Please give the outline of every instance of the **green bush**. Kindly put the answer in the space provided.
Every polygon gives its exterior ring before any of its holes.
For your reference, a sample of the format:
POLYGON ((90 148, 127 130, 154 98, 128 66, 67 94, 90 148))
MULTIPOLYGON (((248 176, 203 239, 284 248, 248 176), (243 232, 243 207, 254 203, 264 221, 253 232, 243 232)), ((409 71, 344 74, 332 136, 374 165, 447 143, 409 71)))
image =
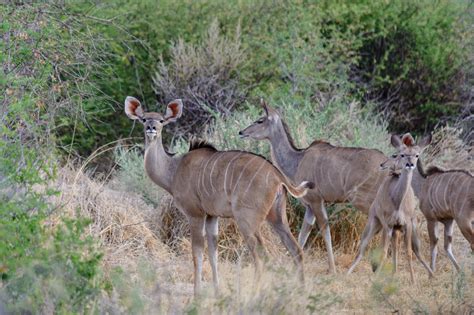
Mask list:
POLYGON ((472 34, 466 31, 469 23, 467 17, 468 3, 461 1, 419 1, 415 2, 399 1, 369 1, 362 0, 349 2, 343 1, 325 1, 321 8, 326 14, 322 21, 322 32, 328 39, 339 38, 341 33, 347 35, 356 52, 352 62, 351 81, 355 82, 366 99, 378 100, 380 110, 390 114, 392 129, 399 131, 415 130, 420 131, 429 130, 441 122, 455 119, 461 113, 466 100, 463 91, 465 67, 469 54, 467 48, 472 41, 472 34))
POLYGON ((182 99, 184 104, 184 116, 176 123, 169 127, 179 135, 200 134, 213 118, 209 110, 216 111, 223 115, 228 115, 244 101, 245 92, 241 85, 239 74, 239 69, 245 57, 242 52, 239 28, 231 38, 224 37, 220 34, 218 22, 214 21, 211 25, 202 43, 195 45, 183 42, 181 38, 172 46, 171 51, 172 55, 168 65, 161 59, 156 73, 153 79, 154 89, 161 103, 165 104, 177 98, 182 99))
MULTIPOLYGON (((2 259, 7 267, 4 274, 4 284, 0 291, 0 301, 4 302, 9 312, 16 313, 32 312, 37 313, 51 312, 70 313, 82 313, 91 311, 94 307, 101 292, 101 284, 98 280, 100 262, 102 254, 98 252, 94 241, 89 237, 83 237, 85 227, 90 223, 79 219, 66 219, 51 232, 44 228, 43 224, 46 217, 38 215, 16 219, 17 231, 14 235, 23 240, 14 244, 9 238, 7 253, 2 252, 2 259)), ((2 222, 2 229, 11 226, 7 222, 2 222)))
MULTIPOLYGON (((253 97, 274 94, 281 90, 295 92, 300 88, 295 82, 304 79, 313 82, 313 89, 307 91, 316 108, 338 93, 340 87, 348 88, 354 99, 374 110, 390 115, 390 130, 400 131, 432 129, 438 123, 457 119, 468 102, 466 92, 469 88, 469 48, 472 43, 472 32, 467 32, 467 2, 451 0, 435 2, 425 0, 414 3, 403 1, 324 1, 313 3, 302 1, 227 1, 208 0, 196 2, 182 1, 141 1, 121 0, 99 5, 84 1, 36 5, 8 5, 3 8, 6 18, 3 28, 23 18, 37 21, 37 26, 29 32, 38 48, 16 52, 19 58, 40 60, 53 69, 49 82, 61 115, 55 115, 53 129, 61 148, 71 156, 84 157, 103 144, 138 133, 129 129, 129 123, 123 114, 123 98, 128 95, 138 96, 149 109, 156 107, 156 100, 163 102, 187 93, 183 85, 172 87, 177 81, 177 75, 167 77, 168 87, 151 84, 157 64, 162 60, 161 69, 176 68, 174 43, 181 39, 191 48, 205 41, 207 31, 214 20, 218 22, 220 35, 231 39, 240 24, 240 46, 245 56, 238 68, 234 69, 231 79, 237 79, 240 92, 244 91, 248 101, 253 102, 253 97), (298 72, 301 78, 296 78, 293 60, 311 60, 314 65, 298 72)), ((190 73, 194 90, 205 90, 207 86, 190 73)), ((210 97, 206 105, 213 109, 222 97, 210 97)), ((240 94, 236 103, 240 104, 245 100, 240 94)), ((50 106, 49 102, 43 102, 38 106, 50 106)))
POLYGON ((2 77, 0 88, 5 93, 1 101, 0 142, 0 274, 2 283, 0 289, 0 305, 6 305, 6 312, 21 313, 84 312, 92 307, 94 298, 98 295, 101 283, 98 281, 100 254, 95 247, 95 241, 81 236, 88 223, 78 218, 56 220, 54 228, 51 214, 56 210, 49 202, 50 197, 58 193, 50 185, 56 175, 57 153, 55 148, 54 123, 64 104, 75 104, 73 99, 62 92, 65 87, 57 78, 57 68, 49 61, 55 59, 54 51, 48 50, 48 45, 54 45, 54 38, 43 39, 55 31, 54 26, 46 23, 39 7, 27 5, 23 6, 1 6, 1 15, 10 17, 1 23, 2 35, 0 42, 2 77))

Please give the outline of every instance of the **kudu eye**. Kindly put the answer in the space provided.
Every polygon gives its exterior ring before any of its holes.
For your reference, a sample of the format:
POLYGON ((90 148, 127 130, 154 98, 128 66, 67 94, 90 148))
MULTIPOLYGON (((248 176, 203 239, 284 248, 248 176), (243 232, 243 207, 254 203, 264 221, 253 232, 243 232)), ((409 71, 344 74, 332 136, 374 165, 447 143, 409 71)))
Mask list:
POLYGON ((158 123, 162 123, 160 124, 164 123, 164 119, 162 119, 158 121, 160 122, 158 123))
POLYGON ((399 155, 403 158, 406 156, 403 154, 399 155))
POLYGON ((393 158, 397 158, 398 155, 397 154, 393 154, 391 157, 393 158))
POLYGON ((263 119, 259 119, 259 121, 258 119, 256 123, 260 124, 263 123, 264 120, 263 119))
POLYGON ((142 122, 145 123, 146 121, 146 119, 144 118, 142 118, 142 122))
POLYGON ((419 154, 416 154, 415 157, 418 158, 419 156, 419 154))

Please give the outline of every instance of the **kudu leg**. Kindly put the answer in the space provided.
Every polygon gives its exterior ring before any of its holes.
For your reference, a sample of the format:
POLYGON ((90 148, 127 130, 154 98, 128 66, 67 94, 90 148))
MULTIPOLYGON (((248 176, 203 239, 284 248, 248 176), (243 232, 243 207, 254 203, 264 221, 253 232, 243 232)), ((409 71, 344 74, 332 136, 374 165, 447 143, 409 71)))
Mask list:
POLYGON ((393 231, 393 233, 391 243, 392 250, 393 272, 394 273, 396 273, 398 268, 398 251, 400 236, 400 231, 397 229, 393 231))
POLYGON ((382 250, 383 250, 381 259, 379 265, 374 268, 373 267, 373 271, 381 272, 383 270, 383 266, 388 255, 388 250, 390 243, 392 239, 393 229, 390 229, 384 226, 382 242, 383 240, 382 246, 382 250))
POLYGON ((454 224, 453 226, 454 220, 450 219, 452 220, 447 220, 443 221, 444 227, 444 248, 449 258, 457 270, 457 271, 461 270, 452 252, 452 240, 453 232, 454 224))
POLYGON ((260 229, 255 232, 255 234, 258 244, 259 248, 259 252, 261 253, 264 258, 264 261, 267 262, 268 258, 269 257, 268 252, 264 244, 263 238, 261 235, 260 229))
POLYGON ((258 241, 255 235, 247 234, 243 233, 245 242, 246 242, 248 248, 251 253, 254 260, 255 266, 255 278, 257 283, 259 283, 261 278, 263 267, 258 248, 259 246, 258 241))
POLYGON ((420 243, 417 232, 416 227, 416 221, 412 222, 412 248, 414 253, 417 258, 428 272, 430 278, 434 276, 432 270, 428 265, 422 258, 420 252, 420 243))
POLYGON ((474 220, 468 218, 467 220, 465 219, 460 219, 456 220, 456 222, 463 235, 470 244, 472 252, 474 253, 474 220))
POLYGON ((309 205, 305 205, 306 209, 304 218, 300 232, 298 236, 298 242, 301 248, 304 248, 305 245, 316 220, 316 218, 313 213, 313 211, 309 205))
MULTIPOLYGON (((260 245, 257 235, 262 222, 252 221, 252 218, 241 216, 236 215, 235 218, 237 224, 240 232, 241 233, 248 248, 254 260, 255 266, 255 277, 257 285, 259 284, 263 268, 262 263, 259 252, 261 243, 260 245)), ((248 213, 252 213, 252 212, 242 210, 233 212, 239 214, 248 213)))
POLYGON ((194 268, 194 292, 195 296, 199 295, 201 290, 202 272, 203 256, 204 244, 204 239, 205 217, 200 217, 198 218, 190 218, 189 222, 191 233, 191 238, 192 252, 194 268))
POLYGON ((299 246, 296 240, 293 236, 288 226, 280 222, 276 222, 271 224, 276 232, 279 236, 282 242, 293 258, 293 260, 298 270, 299 276, 301 281, 304 282, 303 258, 303 252, 299 246))
POLYGON ((434 273, 435 272, 436 266, 436 261, 438 250, 437 251, 438 235, 438 221, 428 220, 427 223, 429 238, 430 243, 431 261, 431 269, 434 273))
POLYGON ((415 282, 413 266, 412 259, 412 227, 409 225, 407 225, 404 238, 407 255, 408 262, 411 282, 413 283, 415 282))
POLYGON ((218 259, 217 245, 218 227, 218 217, 207 216, 205 225, 208 245, 208 253, 213 275, 213 282, 215 293, 218 294, 218 289, 219 283, 217 263, 218 259))
POLYGON ((289 251, 298 270, 299 276, 301 281, 304 282, 303 255, 303 251, 294 237, 291 232, 289 226, 286 213, 286 199, 285 195, 281 195, 282 198, 278 197, 271 210, 268 216, 267 215, 267 220, 271 225, 280 238, 285 247, 289 251))
POLYGON ((313 214, 315 215, 318 226, 324 239, 328 256, 329 271, 332 275, 336 273, 335 262, 332 245, 331 234, 329 225, 327 212, 324 205, 324 202, 321 200, 320 202, 314 203, 310 206, 313 210, 313 214))
POLYGON ((348 274, 352 273, 352 272, 355 268, 362 258, 368 245, 370 241, 376 233, 378 233, 382 227, 380 223, 377 218, 369 216, 369 219, 362 236, 361 242, 358 253, 355 260, 348 271, 348 274))

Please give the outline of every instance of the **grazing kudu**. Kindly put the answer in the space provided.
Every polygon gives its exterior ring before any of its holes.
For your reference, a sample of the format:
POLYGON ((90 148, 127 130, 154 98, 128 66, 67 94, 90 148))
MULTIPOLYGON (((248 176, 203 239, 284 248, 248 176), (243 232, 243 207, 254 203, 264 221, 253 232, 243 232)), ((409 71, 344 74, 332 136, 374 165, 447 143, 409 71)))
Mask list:
POLYGON ((413 172, 423 146, 421 143, 416 145, 413 138, 410 134, 405 134, 401 139, 397 136, 393 135, 391 139, 391 144, 399 150, 400 158, 394 166, 391 174, 386 177, 378 190, 377 195, 370 208, 368 221, 363 234, 358 254, 348 273, 352 272, 361 259, 369 242, 376 233, 382 229, 383 233, 383 255, 379 267, 381 267, 386 259, 390 240, 392 244, 393 270, 397 271, 397 251, 400 232, 404 234, 404 241, 406 248, 409 265, 411 280, 414 281, 414 276, 412 262, 412 250, 431 276, 433 275, 431 270, 421 257, 419 251, 419 241, 416 232, 416 201, 412 185, 413 172))
POLYGON ((264 245, 260 233, 260 227, 265 219, 270 223, 292 256, 303 280, 303 252, 290 231, 286 215, 286 190, 296 197, 302 197, 313 184, 305 181, 296 187, 275 167, 262 157, 247 152, 235 151, 218 151, 204 142, 192 143, 189 152, 180 156, 171 155, 164 150, 161 135, 163 126, 178 119, 182 113, 182 103, 180 99, 168 103, 165 115, 153 112, 145 112, 138 100, 128 96, 125 101, 125 112, 129 118, 140 121, 144 125, 146 142, 144 161, 146 172, 152 181, 172 195, 176 206, 188 219, 191 232, 192 250, 194 266, 194 293, 199 294, 201 284, 204 238, 207 235, 209 257, 213 275, 214 288, 218 293, 217 247, 218 217, 234 218, 255 261, 257 276, 262 268, 259 256, 264 245))
POLYGON ((380 164, 387 159, 379 150, 350 147, 338 147, 325 142, 316 140, 308 147, 304 149, 299 149, 295 146, 285 123, 277 111, 272 108, 262 100, 262 105, 266 115, 238 133, 242 138, 248 137, 258 140, 270 140, 272 162, 287 176, 296 182, 307 180, 315 183, 316 187, 310 191, 301 199, 306 208, 304 220, 298 239, 300 246, 304 247, 312 227, 316 220, 323 236, 328 254, 328 261, 330 274, 336 272, 332 246, 330 229, 328 223, 328 218, 324 202, 337 203, 350 202, 359 210, 367 214, 385 172, 380 172, 380 164))
MULTIPOLYGON (((472 251, 474 251, 474 176, 469 172, 465 170, 444 170, 440 168, 432 166, 425 170, 420 160, 417 161, 417 169, 413 175, 412 186, 415 194, 418 198, 420 202, 420 209, 426 218, 430 242, 431 258, 431 268, 434 272, 436 268, 437 247, 438 239, 438 221, 444 225, 444 247, 447 254, 452 263, 459 272, 460 268, 453 254, 452 249, 453 224, 455 220, 463 235, 470 244, 472 251)), ((400 151, 392 156, 385 166, 388 167, 397 163, 401 156, 400 151)))

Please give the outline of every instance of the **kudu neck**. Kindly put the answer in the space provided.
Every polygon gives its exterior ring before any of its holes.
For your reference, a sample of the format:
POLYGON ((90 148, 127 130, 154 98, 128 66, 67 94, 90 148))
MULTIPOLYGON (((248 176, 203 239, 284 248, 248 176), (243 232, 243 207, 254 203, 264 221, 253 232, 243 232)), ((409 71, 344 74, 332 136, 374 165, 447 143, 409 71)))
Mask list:
POLYGON ((159 136, 153 140, 146 139, 145 153, 144 162, 146 171, 151 180, 158 185, 170 193, 171 193, 171 186, 178 163, 178 159, 168 154, 163 147, 162 140, 161 136, 159 136))
POLYGON ((411 184, 415 194, 418 199, 420 199, 421 198, 423 185, 425 184, 426 180, 426 178, 421 175, 418 169, 417 169, 413 171, 413 173, 412 184, 411 184))
POLYGON ((294 178, 297 170, 298 166, 303 154, 293 143, 288 132, 284 127, 282 122, 280 119, 274 129, 269 138, 271 145, 271 150, 272 160, 283 173, 290 178, 294 178))
POLYGON ((408 192, 411 188, 413 176, 413 170, 411 170, 403 169, 398 179, 395 184, 393 192, 391 197, 394 203, 396 209, 399 209, 401 204, 408 192))

